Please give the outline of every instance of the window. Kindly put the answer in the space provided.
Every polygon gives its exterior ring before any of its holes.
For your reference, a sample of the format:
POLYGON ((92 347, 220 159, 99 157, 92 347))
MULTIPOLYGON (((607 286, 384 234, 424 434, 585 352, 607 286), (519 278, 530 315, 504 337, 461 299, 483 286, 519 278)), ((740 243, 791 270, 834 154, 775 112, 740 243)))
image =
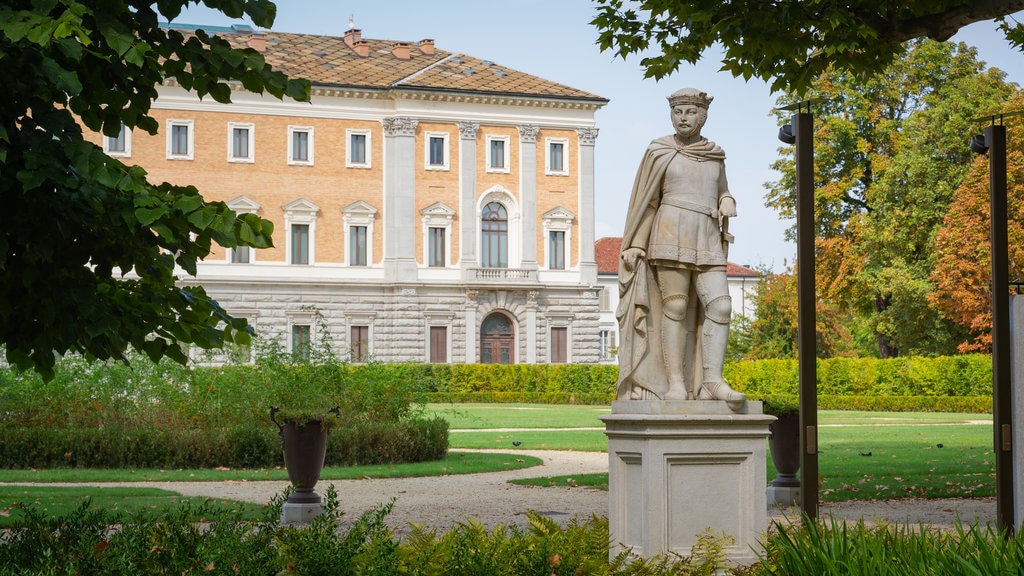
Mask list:
POLYGON ((509 137, 505 136, 487 136, 487 152, 488 156, 487 163, 487 172, 504 172, 506 173, 510 171, 509 162, 509 137))
POLYGON ((565 270, 570 262, 569 254, 567 252, 567 247, 572 245, 572 224, 575 218, 574 214, 561 207, 557 207, 544 213, 541 217, 543 224, 543 228, 548 239, 545 249, 545 260, 548 270, 565 270))
POLYGON ((249 163, 254 162, 254 145, 253 138, 254 124, 228 123, 228 158, 229 162, 245 162, 249 163))
POLYGON ((445 228, 431 227, 428 233, 428 266, 433 267, 444 267, 446 264, 445 251, 445 228))
POLYGON ((568 341, 568 328, 563 326, 551 328, 550 337, 550 363, 566 363, 568 359, 568 351, 567 347, 568 341))
POLYGON ((342 212, 344 240, 347 244, 345 248, 347 256, 347 266, 368 266, 374 262, 373 246, 374 238, 374 222, 377 209, 363 201, 358 201, 342 208, 342 212))
POLYGON ((508 264, 508 221, 507 212, 503 205, 492 201, 485 206, 481 215, 482 223, 482 229, 481 244, 482 248, 481 263, 482 267, 507 268, 508 264))
POLYGON ((599 333, 599 360, 607 360, 613 358, 615 355, 616 350, 615 333, 613 329, 601 329, 599 333))
MULTIPOLYGON (((227 206, 238 215, 247 214, 255 214, 259 212, 261 205, 244 195, 240 195, 226 202, 227 206)), ((250 264, 254 262, 256 258, 256 250, 248 246, 238 246, 234 248, 225 249, 226 259, 228 263, 243 263, 250 264)))
POLYGON ((430 326, 429 335, 429 361, 433 363, 448 363, 447 342, 447 326, 430 326))
POLYGON ((565 231, 551 231, 549 234, 549 269, 558 270, 565 270, 565 231))
POLYGON ((367 226, 351 226, 349 229, 349 245, 350 249, 349 258, 349 264, 352 266, 367 266, 367 226))
POLYGON ((295 165, 313 165, 313 127, 308 127, 288 126, 289 139, 288 144, 288 163, 295 165))
POLYGON ((251 262, 250 247, 248 246, 238 246, 230 250, 230 261, 233 263, 245 263, 247 264, 251 262))
POLYGON ((369 358, 370 351, 369 348, 370 341, 369 336, 369 326, 361 325, 355 325, 350 327, 350 353, 351 361, 356 362, 366 362, 369 358))
POLYGON ((192 120, 168 120, 167 145, 167 159, 173 159, 192 160, 194 151, 193 134, 194 125, 192 120))
POLYGON ((370 156, 371 131, 367 130, 346 129, 348 148, 346 158, 346 167, 367 168, 371 167, 370 156))
POLYGON ((429 267, 445 267, 451 262, 450 247, 447 240, 450 236, 453 222, 456 211, 441 202, 435 202, 420 211, 423 238, 422 243, 424 252, 422 261, 429 267))
POLYGON ((291 264, 309 264, 309 224, 291 224, 291 264))
POLYGON ((126 128, 122 123, 118 136, 114 137, 104 137, 103 142, 104 152, 111 156, 124 157, 131 157, 131 131, 126 128))
POLYGON ((425 169, 430 170, 449 170, 448 133, 431 132, 427 132, 425 141, 426 145, 425 158, 425 169))
POLYGON ((566 156, 566 151, 568 147, 568 139, 560 139, 548 138, 546 150, 546 174, 551 175, 568 175, 568 164, 566 156))
POLYGON ((291 348, 293 356, 297 359, 304 360, 309 360, 310 356, 311 331, 309 325, 293 325, 291 332, 291 348))

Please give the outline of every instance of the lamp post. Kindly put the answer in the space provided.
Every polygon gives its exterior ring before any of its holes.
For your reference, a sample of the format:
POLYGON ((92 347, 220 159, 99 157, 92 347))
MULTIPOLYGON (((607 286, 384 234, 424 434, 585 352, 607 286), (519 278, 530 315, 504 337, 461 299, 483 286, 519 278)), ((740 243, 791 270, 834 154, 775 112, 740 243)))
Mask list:
POLYGON ((791 123, 780 128, 779 139, 786 144, 795 144, 797 211, 798 341, 800 455, 800 507, 811 520, 818 517, 818 478, 816 360, 816 314, 814 201, 813 118, 810 106, 815 100, 807 100, 781 109, 798 111, 792 116, 791 123))
POLYGON ((971 151, 981 154, 988 152, 990 175, 990 239, 991 261, 992 361, 993 399, 993 436, 996 474, 997 526, 1010 535, 1014 530, 1014 490, 1012 436, 1012 405, 1011 375, 1009 277, 1006 142, 1006 130, 1002 122, 1005 113, 975 120, 991 122, 982 135, 972 137, 969 144, 971 151))

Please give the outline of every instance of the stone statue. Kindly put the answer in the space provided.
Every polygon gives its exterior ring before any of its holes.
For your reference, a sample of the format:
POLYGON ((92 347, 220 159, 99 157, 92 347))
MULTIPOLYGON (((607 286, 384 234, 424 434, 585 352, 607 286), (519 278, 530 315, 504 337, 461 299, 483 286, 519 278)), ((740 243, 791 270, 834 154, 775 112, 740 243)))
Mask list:
POLYGON ((747 397, 731 388, 722 377, 732 307, 726 274, 728 244, 734 239, 728 232, 728 218, 736 216, 736 205, 727 185, 724 150, 700 135, 712 97, 697 89, 685 88, 668 97, 675 134, 653 140, 647 149, 635 179, 626 219, 619 265, 620 302, 616 314, 620 327, 618 399, 723 400, 737 410, 747 397))

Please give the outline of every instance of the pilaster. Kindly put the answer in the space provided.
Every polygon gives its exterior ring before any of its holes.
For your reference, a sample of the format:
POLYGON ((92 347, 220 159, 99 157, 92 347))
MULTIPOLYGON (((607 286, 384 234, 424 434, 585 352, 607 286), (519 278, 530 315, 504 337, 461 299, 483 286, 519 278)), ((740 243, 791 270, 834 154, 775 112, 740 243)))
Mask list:
POLYGON ((536 269, 538 265, 537 259, 537 136, 540 128, 536 125, 518 125, 520 136, 520 190, 522 237, 522 254, 521 267, 525 269, 536 269))
MULTIPOLYGON (((460 157, 459 163, 460 171, 459 179, 460 187, 459 226, 460 242, 460 269, 476 268, 478 260, 476 252, 477 248, 477 236, 476 232, 477 222, 476 206, 477 186, 477 135, 480 123, 465 121, 459 123, 460 143, 459 149, 460 157)), ((467 358, 467 362, 476 361, 467 358)))
POLYGON ((384 194, 384 249, 383 262, 386 280, 394 282, 411 282, 417 279, 417 266, 415 256, 416 213, 415 208, 415 134, 418 121, 412 118, 398 116, 383 119, 385 139, 384 194))
POLYGON ((595 241, 595 186, 594 182, 595 160, 595 143, 598 132, 598 128, 586 127, 577 129, 580 150, 579 173, 579 189, 580 193, 579 204, 579 230, 580 264, 581 280, 584 284, 593 285, 597 283, 597 268, 594 249, 595 241))

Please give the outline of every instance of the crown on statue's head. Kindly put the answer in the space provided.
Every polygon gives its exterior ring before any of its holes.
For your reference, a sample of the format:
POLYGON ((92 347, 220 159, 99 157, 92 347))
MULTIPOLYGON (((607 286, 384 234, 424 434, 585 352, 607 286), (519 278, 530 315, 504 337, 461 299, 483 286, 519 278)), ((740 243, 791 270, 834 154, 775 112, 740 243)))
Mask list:
POLYGON ((714 98, 709 96, 705 92, 692 88, 683 88, 668 96, 668 100, 671 107, 682 105, 695 105, 707 109, 714 98))

